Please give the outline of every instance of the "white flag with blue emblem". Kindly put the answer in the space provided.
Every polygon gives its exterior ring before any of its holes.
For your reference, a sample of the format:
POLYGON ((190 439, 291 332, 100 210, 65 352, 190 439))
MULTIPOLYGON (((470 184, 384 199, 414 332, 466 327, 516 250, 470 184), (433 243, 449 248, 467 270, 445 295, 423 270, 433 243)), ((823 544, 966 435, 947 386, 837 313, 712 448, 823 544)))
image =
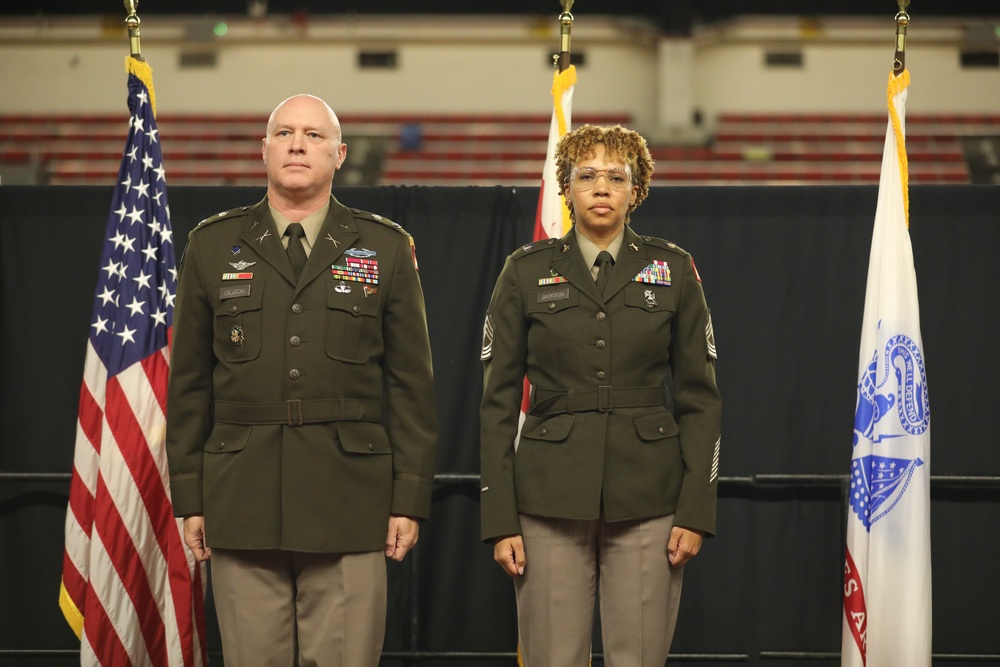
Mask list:
POLYGON ((920 331, 917 286, 908 227, 907 165, 904 138, 904 113, 909 74, 905 69, 898 77, 890 74, 888 92, 889 116, 872 241, 860 349, 845 563, 842 665, 872 667, 895 666, 918 667, 931 665, 930 463, 930 419, 925 367, 920 331))

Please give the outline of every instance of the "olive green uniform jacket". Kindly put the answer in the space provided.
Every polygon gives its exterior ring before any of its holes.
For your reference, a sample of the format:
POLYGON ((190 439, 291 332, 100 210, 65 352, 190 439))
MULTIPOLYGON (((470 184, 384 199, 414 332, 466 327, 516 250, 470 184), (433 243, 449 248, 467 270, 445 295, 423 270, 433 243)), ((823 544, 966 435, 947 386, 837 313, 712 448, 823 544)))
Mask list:
POLYGON ((332 553, 383 550, 390 513, 424 519, 429 514, 437 433, 430 349, 424 306, 411 238, 396 224, 372 214, 346 208, 334 199, 297 285, 266 201, 228 211, 202 222, 190 233, 181 271, 173 331, 167 419, 167 447, 173 505, 176 516, 204 513, 208 546, 238 549, 276 549, 332 553), (338 277, 336 269, 354 263, 338 277))
POLYGON ((560 240, 550 239, 526 245, 509 256, 495 286, 483 333, 484 391, 481 407, 481 508, 483 540, 521 533, 519 513, 567 519, 604 519, 611 522, 675 514, 674 524, 714 534, 722 405, 715 379, 715 348, 709 311, 691 256, 673 244, 658 238, 637 236, 628 225, 604 298, 598 292, 589 267, 585 265, 573 231, 560 240), (532 387, 531 404, 515 448, 525 374, 532 387))

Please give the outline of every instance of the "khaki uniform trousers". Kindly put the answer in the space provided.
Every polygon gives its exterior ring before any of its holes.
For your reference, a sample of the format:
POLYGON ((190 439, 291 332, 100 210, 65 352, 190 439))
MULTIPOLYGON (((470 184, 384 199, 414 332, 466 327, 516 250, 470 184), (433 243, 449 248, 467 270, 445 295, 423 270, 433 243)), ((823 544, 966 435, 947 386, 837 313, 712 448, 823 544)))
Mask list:
POLYGON ((227 667, 291 667, 296 664, 296 645, 299 667, 377 667, 385 634, 386 607, 386 564, 383 552, 339 554, 294 552, 274 550, 227 550, 215 548, 211 556, 212 587, 223 647, 223 658, 227 667))
POLYGON ((521 514, 521 524, 526 563, 524 575, 515 578, 520 646, 524 667, 587 667, 591 655, 595 594, 599 588, 604 664, 608 667, 664 667, 676 623, 684 569, 671 567, 666 552, 674 515, 643 520, 607 523, 603 519, 591 520, 554 519, 521 514))

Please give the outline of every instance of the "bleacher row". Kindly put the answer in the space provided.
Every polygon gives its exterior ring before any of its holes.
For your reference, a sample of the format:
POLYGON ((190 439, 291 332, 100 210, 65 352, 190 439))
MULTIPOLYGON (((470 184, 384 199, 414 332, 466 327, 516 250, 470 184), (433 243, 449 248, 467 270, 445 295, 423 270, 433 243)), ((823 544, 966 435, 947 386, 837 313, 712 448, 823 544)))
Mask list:
MULTIPOLYGON (((700 147, 650 146, 656 165, 653 184, 742 183, 874 183, 878 181, 887 119, 881 115, 722 114, 710 143, 700 147)), ((373 182, 381 184, 458 185, 538 185, 550 120, 548 115, 475 115, 345 115, 341 117, 351 160, 373 149, 382 153, 373 182)), ((115 179, 127 130, 127 119, 117 115, 0 115, 0 165, 15 165, 38 172, 40 182, 51 184, 108 184, 115 179)), ((162 115, 157 119, 169 184, 226 185, 262 185, 266 177, 259 149, 264 126, 260 116, 162 115)), ((967 183, 969 175, 961 145, 961 136, 1000 135, 1000 115, 912 115, 907 118, 907 149, 911 183, 967 183)), ((577 114, 572 123, 630 123, 627 116, 577 114)))

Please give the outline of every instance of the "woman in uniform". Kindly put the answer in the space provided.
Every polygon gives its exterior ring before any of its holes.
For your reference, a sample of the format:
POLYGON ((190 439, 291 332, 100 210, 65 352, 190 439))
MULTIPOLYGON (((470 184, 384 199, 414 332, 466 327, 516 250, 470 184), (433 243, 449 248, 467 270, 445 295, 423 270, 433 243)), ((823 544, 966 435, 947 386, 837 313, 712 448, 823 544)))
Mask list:
POLYGON ((631 212, 648 196, 653 164, 644 138, 627 128, 585 125, 563 136, 556 151, 557 176, 574 225, 564 237, 527 244, 509 256, 495 286, 483 331, 484 392, 481 405, 482 539, 494 542, 494 559, 515 581, 521 654, 526 667, 587 667, 590 655, 594 601, 599 587, 604 663, 616 667, 662 667, 669 651, 680 597, 683 566, 700 551, 704 536, 714 534, 720 439, 721 401, 715 379, 715 347, 709 311, 692 257, 670 241, 636 234, 628 224, 631 212), (525 376, 530 384, 530 407, 521 426, 519 422, 525 376))

